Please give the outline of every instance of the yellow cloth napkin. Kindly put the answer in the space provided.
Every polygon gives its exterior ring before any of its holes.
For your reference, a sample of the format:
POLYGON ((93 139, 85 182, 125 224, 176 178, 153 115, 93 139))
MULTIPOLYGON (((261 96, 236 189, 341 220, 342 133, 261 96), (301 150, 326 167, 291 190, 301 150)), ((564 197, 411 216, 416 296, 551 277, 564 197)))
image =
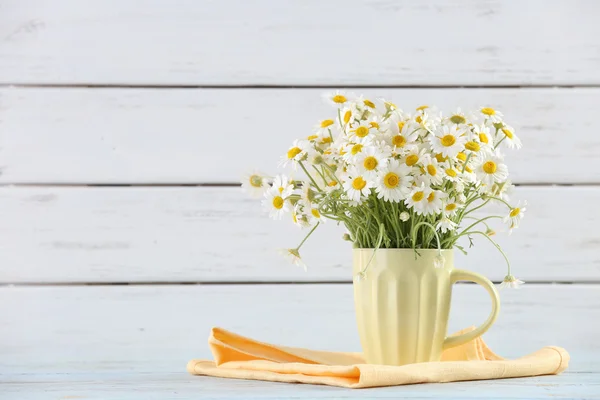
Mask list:
MULTIPOLYGON (((543 348, 527 356, 514 360, 506 360, 492 352, 480 337, 463 345, 443 351, 442 361, 399 366, 367 365, 360 353, 327 352, 273 345, 256 341, 219 328, 213 328, 208 341, 215 360, 191 360, 187 366, 188 372, 195 375, 204 375, 220 377, 296 383, 320 384, 352 388, 361 388, 423 383, 494 379, 559 374, 568 367, 569 355, 563 348, 551 346, 543 348)), ((474 328, 469 328, 457 333, 461 333, 474 328)))

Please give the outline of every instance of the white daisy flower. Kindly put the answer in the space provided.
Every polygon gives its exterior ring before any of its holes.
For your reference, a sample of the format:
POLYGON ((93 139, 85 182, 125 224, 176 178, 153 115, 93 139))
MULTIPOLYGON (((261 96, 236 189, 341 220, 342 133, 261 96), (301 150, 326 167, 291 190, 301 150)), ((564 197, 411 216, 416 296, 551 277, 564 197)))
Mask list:
POLYGON ((278 193, 284 198, 288 196, 294 189, 293 181, 285 175, 276 175, 273 181, 272 189, 278 193))
POLYGON ((375 129, 380 132, 385 128, 386 123, 380 116, 376 114, 371 114, 368 119, 367 117, 366 123, 371 126, 371 128, 375 129))
POLYGON ((457 183, 461 181, 461 175, 462 177, 461 169, 459 169, 459 166, 453 165, 449 160, 439 165, 441 166, 443 179, 453 182, 457 182, 457 183))
POLYGON ((302 140, 295 140, 292 145, 287 152, 282 158, 280 164, 281 168, 291 164, 295 167, 296 162, 300 161, 307 157, 307 152, 311 147, 308 141, 302 140))
POLYGON ((418 146, 412 146, 405 155, 404 160, 403 158, 403 163, 410 167, 412 167, 420 163, 421 159, 423 158, 426 153, 426 149, 423 148, 418 146))
POLYGON ((375 112, 377 109, 377 102, 364 97, 365 96, 361 95, 354 100, 359 106, 360 107, 367 110, 371 112, 375 112))
POLYGON ((444 124, 440 129, 436 130, 435 134, 429 137, 432 149, 437 153, 441 153, 444 157, 454 158, 464 147, 466 141, 466 137, 461 129, 456 125, 449 126, 444 124))
POLYGON ((430 157, 432 156, 428 154, 422 157, 423 175, 426 181, 427 181, 432 185, 438 185, 442 183, 443 177, 442 170, 438 164, 437 159, 430 157))
POLYGON ((404 222, 408 221, 410 218, 410 214, 408 212, 404 211, 400 213, 399 219, 404 222))
POLYGON ((479 143, 480 147, 485 149, 489 149, 493 146, 494 142, 493 137, 490 131, 490 127, 483 124, 473 126, 470 132, 469 139, 471 141, 475 141, 479 143))
POLYGON ((406 198, 405 203, 408 208, 412 208, 418 215, 423 215, 425 208, 425 203, 427 203, 429 195, 432 193, 432 189, 424 184, 422 184, 412 189, 412 190, 406 198))
POLYGON ((477 158, 478 164, 475 170, 476 178, 489 188, 495 183, 504 182, 508 176, 508 169, 506 165, 502 163, 503 159, 501 155, 497 152, 486 152, 477 158))
POLYGON ((400 111, 396 104, 383 98, 377 98, 376 101, 378 108, 385 110, 386 112, 399 111, 401 114, 401 109, 400 111))
POLYGON ((435 228, 443 233, 456 230, 457 226, 457 224, 448 218, 447 217, 443 217, 438 223, 435 228))
POLYGON ((489 107, 481 107, 479 110, 481 114, 483 114, 485 118, 490 120, 494 123, 497 123, 502 121, 503 114, 493 108, 489 107))
POLYGON ((354 162, 367 147, 373 145, 372 137, 368 137, 362 138, 355 137, 352 141, 347 142, 344 149, 344 153, 342 157, 345 161, 349 163, 354 162))
POLYGON ((394 113, 387 119, 385 128, 386 132, 386 142, 393 148, 398 151, 408 150, 414 147, 419 136, 418 129, 419 127, 414 124, 410 121, 404 121, 399 113, 394 113))
POLYGON ((510 149, 519 149, 522 147, 522 143, 520 139, 516 135, 513 128, 505 124, 498 132, 497 143, 502 143, 506 147, 510 149))
POLYGON ((374 128, 365 121, 361 121, 359 124, 349 130, 348 135, 351 141, 357 142, 362 139, 366 139, 369 140, 373 139, 377 129, 374 128))
POLYGON ((348 126, 350 126, 353 120, 359 117, 355 114, 357 113, 357 109, 354 107, 344 107, 336 118, 338 125, 344 130, 344 134, 348 126))
POLYGON ((269 180, 266 175, 256 170, 253 170, 243 176, 242 181, 242 190, 250 195, 251 197, 258 198, 262 197, 267 189, 269 188, 269 180))
POLYGON ((512 208, 508 214, 503 218, 503 222, 507 223, 509 225, 510 233, 514 229, 518 227, 520 222, 524 217, 524 213, 526 209, 527 202, 526 201, 522 203, 519 201, 516 206, 512 208))
POLYGON ((339 107, 349 102, 353 96, 348 94, 344 91, 336 90, 336 91, 322 94, 322 96, 326 103, 339 107))
POLYGON ((516 278, 512 275, 507 275, 499 286, 501 289, 504 288, 510 288, 517 289, 522 285, 525 283, 525 282, 516 278))
POLYGON ((435 127, 439 124, 440 120, 439 116, 434 116, 434 110, 428 110, 427 111, 423 110, 419 111, 412 119, 417 123, 422 130, 429 132, 433 131, 435 127))
POLYGON ((318 208, 313 206, 314 207, 308 207, 307 210, 307 215, 311 218, 311 222, 314 221, 319 221, 317 222, 325 223, 327 219, 322 215, 318 208))
POLYGON ((373 187, 373 183, 362 173, 355 169, 351 169, 348 173, 344 181, 343 185, 346 195, 349 199, 358 203, 361 203, 364 197, 367 197, 370 193, 371 188, 373 187))
POLYGON ((427 197, 423 205, 423 215, 436 215, 442 213, 443 200, 447 195, 443 192, 439 190, 432 190, 427 197))
POLYGON ((265 210, 269 211, 269 217, 276 220, 280 220, 285 213, 290 212, 290 206, 289 202, 285 200, 284 196, 276 189, 271 188, 265 194, 265 198, 262 203, 265 210))
POLYGON ((505 181, 499 184, 495 184, 491 187, 489 192, 487 194, 492 196, 497 197, 508 202, 513 192, 515 187, 510 180, 505 181))
POLYGON ((335 122, 334 120, 330 119, 324 119, 326 120, 321 120, 314 128, 315 131, 320 137, 329 136, 329 132, 333 129, 335 122))
POLYGON ((452 114, 448 117, 448 121, 454 124, 459 125, 463 125, 467 123, 467 119, 465 115, 461 110, 459 107, 456 112, 452 114))
POLYGON ((411 168, 404 164, 400 164, 398 160, 391 159, 380 171, 377 177, 375 188, 378 198, 382 198, 386 201, 399 202, 405 198, 409 191, 410 186, 413 181, 413 178, 410 174, 411 168))
POLYGON ((301 184, 301 201, 306 205, 311 206, 315 198, 316 193, 315 192, 311 186, 310 182, 304 180, 301 184))
POLYGON ((292 209, 291 214, 293 223, 297 226, 301 228, 304 228, 309 226, 310 224, 307 215, 303 213, 303 207, 299 204, 301 203, 297 203, 297 205, 292 209))
POLYGON ((386 166, 389 154, 384 154, 384 152, 378 148, 373 146, 369 146, 364 149, 358 156, 356 159, 356 166, 358 170, 365 174, 368 179, 372 180, 376 177, 377 171, 386 166))
POLYGON ((444 203, 443 208, 443 212, 445 216, 454 216, 458 211, 461 207, 460 204, 458 204, 454 198, 448 198, 444 203))
POLYGON ((306 264, 302 261, 299 251, 296 249, 280 249, 279 251, 282 256, 294 265, 302 267, 307 272, 307 268, 306 264))

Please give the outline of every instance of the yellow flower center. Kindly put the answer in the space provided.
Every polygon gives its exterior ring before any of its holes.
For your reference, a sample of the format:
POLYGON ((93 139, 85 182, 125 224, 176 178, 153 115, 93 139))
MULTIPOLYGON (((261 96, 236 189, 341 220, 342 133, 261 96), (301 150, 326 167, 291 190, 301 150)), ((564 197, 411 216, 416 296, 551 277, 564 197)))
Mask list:
POLYGON ((343 121, 346 125, 349 122, 352 114, 350 110, 346 111, 343 118, 343 121))
POLYGON ((288 159, 292 159, 298 155, 302 150, 298 147, 294 147, 290 149, 289 149, 287 153, 287 157, 288 159))
POLYGON ((328 184, 329 187, 333 187, 337 185, 337 182, 335 181, 330 181, 328 184))
POLYGON ((483 143, 488 144, 489 142, 489 140, 486 134, 484 133, 479 133, 479 140, 483 143))
POLYGON ((345 96, 339 94, 332 97, 333 102, 334 102, 339 104, 344 103, 348 100, 347 99, 345 96))
POLYGON ((363 145, 361 144, 355 144, 351 149, 351 154, 354 155, 355 155, 362 151, 363 147, 363 145))
POLYGON ((436 157, 435 155, 437 161, 441 163, 442 162, 446 161, 448 158, 443 156, 443 154, 439 153, 437 155, 436 153, 436 157))
POLYGON ((427 172, 430 174, 428 175, 435 176, 437 174, 437 170, 436 170, 435 166, 430 164, 430 165, 427 166, 427 172))
POLYGON ((513 139, 514 135, 510 130, 506 128, 502 128, 501 130, 508 139, 513 139))
POLYGON ((352 185, 355 190, 361 190, 366 186, 366 182, 362 177, 358 177, 353 180, 352 185))
POLYGON ((386 187, 391 189, 395 188, 399 185, 400 181, 399 177, 396 173, 390 172, 385 175, 383 180, 386 187))
POLYGON ((466 118, 460 115, 453 115, 450 117, 450 121, 455 124, 462 124, 466 123, 466 118))
POLYGON ((279 188, 278 186, 278 190, 279 194, 282 194, 284 189, 281 185, 279 188))
POLYGON ((423 105, 416 108, 417 112, 418 111, 424 110, 430 107, 427 105, 423 105))
POLYGON ((469 173, 473 172, 473 171, 470 167, 466 166, 465 167, 465 171, 467 171, 469 173))
POLYGON ((310 141, 314 140, 318 138, 318 135, 311 135, 307 137, 307 140, 311 140, 310 141))
POLYGON ((311 214, 316 218, 321 218, 321 216, 320 212, 316 209, 311 209, 311 214))
POLYGON ((404 121, 401 121, 397 123, 399 133, 400 132, 403 130, 405 123, 404 121))
POLYGON ((450 212, 456 209, 457 205, 454 203, 449 203, 451 204, 447 204, 445 208, 446 211, 450 212))
POLYGON ((462 161, 466 161, 467 157, 465 153, 461 152, 457 154, 457 158, 462 161))
POLYGON ((430 203, 435 200, 435 196, 434 192, 431 192, 428 197, 427 200, 430 203))
POLYGON ((377 159, 376 158, 372 156, 369 156, 364 159, 363 165, 366 170, 373 170, 377 167, 378 163, 377 159))
POLYGON ((408 166, 412 166, 416 164, 419 160, 419 159, 418 155, 414 154, 410 154, 406 159, 406 165, 408 166))
POLYGON ((274 196, 272 202, 273 207, 277 209, 281 209, 283 207, 284 203, 284 201, 282 197, 280 196, 274 196))
POLYGON ((320 123, 321 128, 326 128, 334 124, 334 121, 329 119, 321 121, 321 125, 320 123))
POLYGON ((369 129, 367 127, 361 126, 355 130, 356 135, 361 138, 362 138, 366 137, 369 133, 369 129))
POLYGON ((476 152, 480 150, 480 148, 479 144, 473 141, 470 141, 466 143, 465 146, 466 149, 471 151, 476 152))
POLYGON ((368 123, 370 124, 369 125, 373 128, 379 129, 380 127, 380 126, 377 122, 373 121, 372 121, 368 123))
POLYGON ((488 161, 484 163, 482 169, 483 167, 484 172, 488 174, 492 174, 496 172, 497 168, 497 164, 495 162, 491 161, 488 161))
POLYGON ((415 121, 420 124, 423 122, 423 118, 419 115, 415 117, 415 121))
POLYGON ((448 135, 443 136, 440 141, 441 141, 441 144, 446 147, 449 147, 455 144, 456 140, 457 139, 453 136, 455 135, 448 134, 448 135))
POLYGON ((249 182, 251 186, 256 187, 261 187, 263 182, 262 177, 258 175, 251 175, 249 179, 249 182))
POLYGON ((495 115, 496 111, 493 108, 485 107, 481 109, 481 112, 486 115, 490 116, 495 115))
POLYGON ((520 208, 516 207, 517 208, 512 209, 509 215, 511 216, 509 217, 514 217, 518 216, 520 212, 520 208))
POLYGON ((424 193, 423 191, 419 191, 414 194, 413 193, 412 199, 414 202, 418 202, 422 200, 424 197, 424 193))
POLYGON ((404 136, 400 135, 397 135, 392 138, 392 142, 394 146, 399 147, 404 147, 406 143, 406 139, 404 136))
POLYGON ((457 176, 457 172, 453 169, 451 168, 449 168, 445 170, 446 174, 451 177, 455 177, 457 176))
POLYGON ((374 109, 375 108, 376 108, 375 104, 369 100, 368 99, 364 99, 366 100, 363 100, 363 102, 366 106, 374 109))
POLYGON ((332 141, 331 137, 327 136, 321 139, 321 143, 324 144, 331 143, 332 141))

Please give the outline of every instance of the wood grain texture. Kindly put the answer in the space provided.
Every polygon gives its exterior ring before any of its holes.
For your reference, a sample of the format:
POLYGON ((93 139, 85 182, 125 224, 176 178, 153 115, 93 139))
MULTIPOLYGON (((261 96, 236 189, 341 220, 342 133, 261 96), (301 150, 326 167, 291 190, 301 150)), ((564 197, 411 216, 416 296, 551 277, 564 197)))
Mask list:
POLYGON ((405 85, 600 84, 600 26, 595 22, 600 6, 592 0, 566 1, 455 0, 451 2, 436 0, 304 1, 283 2, 230 0, 226 1, 148 0, 141 9, 135 0, 97 0, 83 3, 76 0, 59 0, 49 3, 43 0, 1 0, 0 6, 0 84, 26 83, 99 84, 235 85, 262 84, 295 85, 405 85))
MULTIPOLYGON (((206 340, 210 328, 216 325, 268 342, 308 348, 347 351, 360 351, 354 315, 351 284, 334 285, 153 286, 65 287, 0 287, 0 337, 4 345, 0 347, 0 376, 3 398, 34 399, 80 397, 137 399, 160 398, 351 398, 355 397, 408 398, 599 398, 599 355, 600 285, 538 285, 501 293, 503 306, 499 319, 484 337, 489 346, 500 354, 510 358, 522 356, 547 345, 560 345, 571 353, 570 367, 564 375, 526 379, 433 385, 416 385, 397 388, 358 391, 310 386, 224 380, 186 376, 185 365, 190 358, 210 357, 206 340)), ((470 285, 458 285, 454 291, 449 331, 453 331, 483 321, 491 305, 483 289, 470 285)))
MULTIPOLYGON (((351 245, 341 240, 343 229, 330 222, 318 230, 301 251, 309 267, 308 273, 288 263, 276 252, 278 248, 295 247, 306 233, 286 221, 271 221, 262 212, 259 200, 249 199, 237 188, 206 188, 198 187, 176 188, 48 188, 5 187, 0 189, 0 282, 127 282, 294 281, 351 281, 351 245)), ((512 236, 498 234, 497 239, 511 259, 515 274, 526 281, 565 281, 598 280, 600 276, 600 238, 597 228, 600 215, 590 212, 600 201, 600 187, 518 187, 512 198, 529 200, 526 218, 512 236)), ((490 244, 480 238, 475 238, 475 246, 466 257, 458 253, 455 266, 480 272, 498 282, 507 273, 502 257, 490 244)))
MULTIPOLYGON (((186 90, 118 89, 0 89, 0 183, 173 183, 238 182, 242 173, 252 167, 258 167, 269 173, 276 173, 279 159, 294 139, 308 136, 317 121, 335 114, 335 110, 322 102, 320 95, 325 89, 280 90, 272 89, 186 90)), ((517 152, 508 152, 507 160, 512 179, 519 183, 600 183, 600 160, 597 156, 600 146, 600 136, 595 133, 596 105, 600 103, 600 89, 374 89, 362 91, 369 96, 392 98, 407 111, 421 104, 436 104, 443 110, 476 109, 482 105, 491 105, 503 111, 510 124, 515 126, 524 143, 524 148, 517 152)))

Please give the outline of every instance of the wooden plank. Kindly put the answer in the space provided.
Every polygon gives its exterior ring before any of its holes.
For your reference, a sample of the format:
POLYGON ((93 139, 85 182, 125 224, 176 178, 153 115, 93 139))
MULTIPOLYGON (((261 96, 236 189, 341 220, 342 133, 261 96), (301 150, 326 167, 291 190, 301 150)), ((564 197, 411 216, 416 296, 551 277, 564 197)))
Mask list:
POLYGON ((596 39, 600 34, 600 26, 595 22, 600 7, 594 1, 536 0, 515 3, 508 0, 459 0, 449 3, 442 0, 414 1, 409 0, 331 1, 326 3, 317 0, 274 3, 267 0, 248 1, 236 0, 213 2, 149 0, 141 8, 136 0, 99 0, 83 3, 76 0, 55 0, 51 5, 43 0, 2 0, 0 20, 0 83, 123 84, 245 85, 250 84, 305 85, 407 85, 600 84, 600 45, 596 39))
MULTIPOLYGON (((0 323, 3 343, 11 345, 0 347, 0 378, 3 392, 8 398, 30 399, 79 397, 136 399, 173 398, 287 398, 293 389, 294 398, 399 398, 445 398, 597 398, 600 391, 600 343, 597 339, 600 319, 600 285, 532 285, 521 290, 502 292, 503 309, 497 322, 484 337, 490 347, 505 357, 519 357, 547 345, 558 345, 566 348, 571 354, 570 367, 564 375, 523 379, 431 385, 414 385, 396 388, 356 391, 314 386, 227 380, 188 376, 184 369, 189 358, 210 357, 206 340, 211 326, 218 325, 268 342, 309 348, 348 351, 360 351, 354 315, 351 285, 240 285, 45 287, 0 287, 0 323)), ((453 331, 484 320, 490 307, 489 298, 482 289, 471 285, 460 285, 455 288, 449 329, 453 331)))
MULTIPOLYGON (((269 173, 276 173, 279 159, 294 139, 308 136, 316 121, 332 115, 334 110, 322 102, 320 96, 325 89, 279 90, 273 89, 231 90, 73 89, 33 89, 0 89, 0 166, 3 171, 0 182, 7 183, 165 183, 238 182, 242 173, 252 167, 258 167, 269 173)), ((437 105, 444 110, 475 109, 482 105, 491 105, 503 111, 508 121, 517 128, 524 143, 524 149, 509 153, 507 159, 513 181, 521 183, 600 183, 598 151, 600 147, 600 136, 595 134, 596 104, 600 103, 600 89, 373 89, 363 91, 370 96, 391 98, 408 110, 424 103, 437 105)))
MULTIPOLYGON (((308 273, 288 263, 276 252, 278 248, 295 247, 306 233, 287 222, 269 220, 261 211, 260 201, 246 198, 239 188, 166 187, 162 188, 60 188, 6 187, 0 189, 0 283, 32 282, 145 282, 278 281, 351 281, 351 251, 349 243, 341 240, 343 229, 329 222, 313 236, 301 250, 308 267, 308 273)), ((596 228, 600 223, 598 213, 590 212, 600 201, 600 187, 518 187, 512 198, 529 200, 526 219, 512 236, 498 234, 497 239, 511 259, 515 274, 526 281, 598 281, 600 274, 600 236, 596 228)), ((483 273, 498 282, 507 273, 502 257, 492 246, 481 238, 475 238, 476 247, 466 257, 459 255, 455 265, 483 273)))

